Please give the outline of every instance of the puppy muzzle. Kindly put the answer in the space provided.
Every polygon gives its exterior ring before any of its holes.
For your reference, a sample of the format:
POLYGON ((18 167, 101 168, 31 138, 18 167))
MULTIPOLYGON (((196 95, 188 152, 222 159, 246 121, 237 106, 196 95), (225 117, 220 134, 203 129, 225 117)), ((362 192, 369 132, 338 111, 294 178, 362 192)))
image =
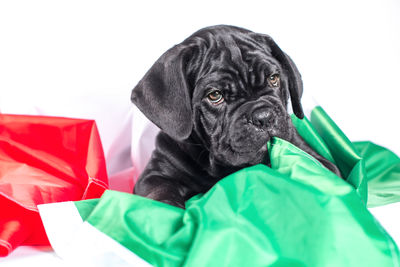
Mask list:
POLYGON ((259 110, 254 111, 251 116, 251 123, 256 126, 260 128, 268 128, 268 124, 269 125, 273 124, 274 116, 272 111, 263 109, 257 109, 259 110))

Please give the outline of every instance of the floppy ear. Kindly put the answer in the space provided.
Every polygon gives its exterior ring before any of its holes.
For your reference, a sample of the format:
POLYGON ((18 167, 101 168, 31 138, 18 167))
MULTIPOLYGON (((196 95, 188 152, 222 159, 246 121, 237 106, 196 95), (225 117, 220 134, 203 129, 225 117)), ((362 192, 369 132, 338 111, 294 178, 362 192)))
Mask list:
POLYGON ((289 90, 293 111, 297 117, 301 119, 305 116, 301 105, 301 98, 303 90, 303 85, 302 81, 301 76, 296 66, 289 56, 283 52, 270 36, 266 35, 262 35, 265 39, 267 43, 271 50, 273 56, 280 62, 282 66, 289 76, 289 90))
POLYGON ((131 97, 132 102, 154 123, 165 132, 173 138, 180 140, 187 138, 190 134, 192 130, 192 116, 191 97, 190 90, 185 72, 185 67, 191 53, 190 47, 180 44, 172 48, 166 52, 158 59, 133 90, 131 97))

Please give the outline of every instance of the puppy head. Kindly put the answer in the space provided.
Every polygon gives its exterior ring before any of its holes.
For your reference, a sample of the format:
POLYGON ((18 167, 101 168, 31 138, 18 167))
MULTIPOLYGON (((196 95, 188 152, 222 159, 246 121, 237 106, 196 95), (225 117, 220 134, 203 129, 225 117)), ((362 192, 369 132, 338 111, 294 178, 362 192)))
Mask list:
POLYGON ((293 110, 297 117, 304 118, 300 101, 302 86, 300 74, 292 61, 276 44, 269 36, 230 26, 221 25, 200 30, 162 55, 133 90, 131 99, 147 117, 174 139, 184 141, 194 134, 210 152, 210 160, 226 166, 234 166, 241 167, 264 162, 267 152, 266 144, 273 135, 290 141, 293 129, 287 109, 288 101, 290 95, 293 110))

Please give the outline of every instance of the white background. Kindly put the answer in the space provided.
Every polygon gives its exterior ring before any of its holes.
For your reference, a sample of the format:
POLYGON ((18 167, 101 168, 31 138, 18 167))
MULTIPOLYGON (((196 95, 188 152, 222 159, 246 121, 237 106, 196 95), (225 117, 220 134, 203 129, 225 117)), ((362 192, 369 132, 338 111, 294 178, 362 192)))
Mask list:
MULTIPOLYGON (((356 1, 162 1, 14 1, 0 1, 0 111, 7 112, 42 109, 55 115, 89 117, 97 118, 102 132, 113 131, 112 125, 121 121, 130 105, 130 91, 156 59, 166 50, 200 28, 217 24, 231 24, 271 35, 286 53, 293 58, 302 74, 306 92, 310 92, 335 120, 351 140, 371 140, 388 147, 400 155, 399 124, 400 31, 400 2, 396 0, 356 1)), ((109 140, 103 140, 107 149, 109 140)))
POLYGON ((123 125, 128 119, 131 108, 130 91, 153 63, 162 53, 200 28, 217 24, 230 24, 271 35, 283 50, 291 56, 302 74, 306 93, 313 96, 325 109, 351 140, 371 140, 400 154, 399 127, 400 31, 400 0, 358 1, 250 1, 148 1, 32 1, 2 1, 0 7, 0 111, 6 113, 45 114, 96 119, 109 161, 116 137, 126 130, 123 125))

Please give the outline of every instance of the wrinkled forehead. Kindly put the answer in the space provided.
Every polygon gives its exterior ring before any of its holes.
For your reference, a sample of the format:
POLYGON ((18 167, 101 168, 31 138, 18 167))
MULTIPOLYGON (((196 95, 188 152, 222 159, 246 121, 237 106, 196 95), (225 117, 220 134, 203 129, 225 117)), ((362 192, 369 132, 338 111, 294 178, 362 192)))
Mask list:
POLYGON ((196 37, 200 50, 197 61, 198 67, 195 84, 201 89, 208 85, 219 84, 235 84, 238 90, 247 90, 245 88, 261 86, 265 81, 265 77, 272 74, 280 72, 280 64, 272 55, 271 49, 266 45, 254 38, 254 33, 250 34, 238 33, 226 33, 214 34, 210 33, 200 37, 196 37))

